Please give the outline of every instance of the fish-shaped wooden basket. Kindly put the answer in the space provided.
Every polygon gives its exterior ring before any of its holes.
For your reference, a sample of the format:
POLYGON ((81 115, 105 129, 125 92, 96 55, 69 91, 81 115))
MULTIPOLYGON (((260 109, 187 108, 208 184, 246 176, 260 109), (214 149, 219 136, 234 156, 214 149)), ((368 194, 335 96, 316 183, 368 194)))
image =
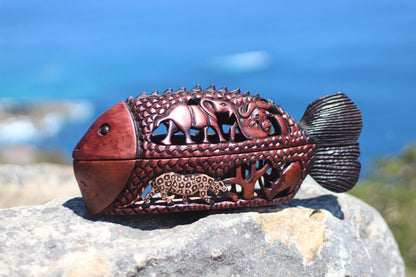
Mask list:
POLYGON ((362 118, 359 109, 344 93, 338 93, 320 98, 310 104, 300 122, 296 121, 281 108, 270 100, 236 90, 228 91, 225 87, 217 91, 213 85, 204 90, 199 86, 187 92, 184 87, 174 92, 171 88, 160 94, 156 91, 148 95, 144 93, 135 98, 130 97, 110 108, 95 121, 73 151, 74 171, 87 209, 90 214, 138 214, 191 211, 272 205, 291 201, 308 173, 320 184, 331 191, 342 192, 350 190, 357 182, 361 166, 358 160, 360 149, 357 141, 362 128, 362 118))

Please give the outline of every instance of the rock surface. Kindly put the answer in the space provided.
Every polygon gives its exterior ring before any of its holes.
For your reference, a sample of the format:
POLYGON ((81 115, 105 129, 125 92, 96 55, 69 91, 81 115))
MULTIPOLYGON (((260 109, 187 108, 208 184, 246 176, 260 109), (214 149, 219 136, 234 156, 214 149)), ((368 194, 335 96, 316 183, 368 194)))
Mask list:
POLYGON ((0 276, 404 276, 404 265, 396 243, 384 220, 375 210, 359 200, 346 194, 333 194, 323 189, 308 176, 297 196, 291 203, 265 208, 245 209, 223 212, 207 212, 127 217, 104 216, 92 217, 87 215, 81 198, 57 199, 41 206, 20 207, 0 210, 0 276))

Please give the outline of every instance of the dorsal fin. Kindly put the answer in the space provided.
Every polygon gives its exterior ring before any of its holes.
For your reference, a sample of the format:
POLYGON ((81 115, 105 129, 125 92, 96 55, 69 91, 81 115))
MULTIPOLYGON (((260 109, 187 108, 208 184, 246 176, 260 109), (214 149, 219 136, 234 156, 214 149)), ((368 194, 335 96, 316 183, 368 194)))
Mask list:
POLYGON ((153 91, 150 95, 155 96, 155 95, 159 95, 158 91, 157 90, 153 91))
POLYGON ((241 95, 245 96, 249 96, 250 94, 250 92, 248 91, 245 92, 241 95))
POLYGON ((143 98, 141 97, 146 97, 147 96, 146 92, 142 92, 138 97, 143 98))

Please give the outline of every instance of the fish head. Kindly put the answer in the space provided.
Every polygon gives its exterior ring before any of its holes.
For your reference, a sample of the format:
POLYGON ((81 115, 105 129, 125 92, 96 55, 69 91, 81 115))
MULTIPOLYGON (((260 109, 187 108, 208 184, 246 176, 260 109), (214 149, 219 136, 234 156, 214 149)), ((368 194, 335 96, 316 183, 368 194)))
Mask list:
POLYGON ((74 164, 74 172, 84 200, 87 209, 90 214, 96 214, 101 212, 115 200, 120 193, 127 182, 134 168, 137 146, 135 126, 129 109, 125 102, 119 102, 101 115, 91 126, 76 146, 73 152, 74 164))
POLYGON ((76 160, 122 160, 135 159, 136 155, 136 146, 137 142, 136 137, 136 133, 133 120, 130 112, 126 104, 122 101, 112 107, 102 114, 92 125, 76 146, 73 152, 73 158, 76 160))

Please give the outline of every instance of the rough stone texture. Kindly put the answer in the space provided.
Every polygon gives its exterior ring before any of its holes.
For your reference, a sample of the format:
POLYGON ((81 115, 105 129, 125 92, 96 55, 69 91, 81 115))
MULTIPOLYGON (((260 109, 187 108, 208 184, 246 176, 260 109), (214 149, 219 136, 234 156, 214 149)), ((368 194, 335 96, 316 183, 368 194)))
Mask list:
POLYGON ((57 199, 44 205, 0 210, 0 276, 404 276, 404 265, 396 243, 385 222, 375 210, 359 200, 346 194, 333 194, 319 187, 309 176, 305 181, 296 199, 288 204, 264 208, 246 209, 224 212, 206 212, 127 217, 104 216, 92 217, 87 215, 81 198, 57 199))
POLYGON ((0 165, 0 208, 7 208, 15 206, 41 204, 52 200, 59 197, 72 197, 81 195, 76 181, 73 172, 72 166, 52 164, 44 163, 39 164, 23 165, 6 164, 0 165))

